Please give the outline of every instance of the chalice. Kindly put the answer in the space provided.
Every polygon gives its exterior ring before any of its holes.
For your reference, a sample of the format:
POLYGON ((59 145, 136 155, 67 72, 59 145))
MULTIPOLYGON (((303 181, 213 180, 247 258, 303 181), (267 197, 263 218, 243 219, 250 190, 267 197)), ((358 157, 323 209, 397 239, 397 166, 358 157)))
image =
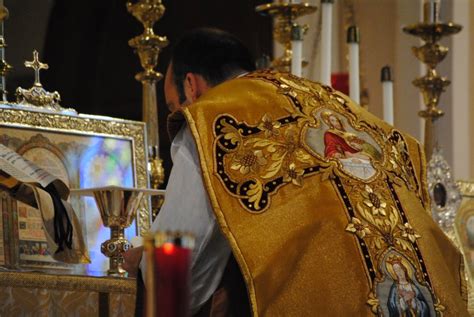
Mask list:
POLYGON ((115 186, 83 189, 72 190, 71 193, 94 197, 101 216, 104 226, 110 228, 111 234, 110 238, 101 244, 101 251, 105 256, 109 258, 109 268, 106 275, 124 277, 126 272, 122 267, 123 260, 122 253, 128 250, 131 246, 130 242, 124 237, 124 230, 131 225, 141 204, 142 199, 147 195, 164 195, 164 190, 148 189, 127 188, 115 186))

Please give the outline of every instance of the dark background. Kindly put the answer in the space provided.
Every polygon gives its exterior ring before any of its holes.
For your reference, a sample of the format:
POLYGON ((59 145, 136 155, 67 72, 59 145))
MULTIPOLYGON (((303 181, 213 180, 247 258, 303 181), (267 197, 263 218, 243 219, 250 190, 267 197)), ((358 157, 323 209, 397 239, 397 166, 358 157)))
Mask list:
MULTIPOLYGON (((10 10, 10 16, 4 26, 7 45, 6 60, 15 68, 7 78, 7 88, 9 92, 9 100, 14 101, 14 92, 18 86, 30 88, 34 79, 32 70, 24 68, 23 61, 32 59, 32 50, 37 49, 40 53, 41 60, 49 65, 49 70, 41 72, 41 80, 44 87, 50 91, 58 91, 61 95, 61 106, 75 108, 79 113, 103 115, 136 120, 141 120, 141 84, 134 79, 134 75, 142 70, 137 56, 128 45, 128 40, 142 33, 144 28, 126 9, 126 1, 108 0, 4 0, 5 6, 10 10)), ((217 0, 163 0, 166 11, 162 19, 155 24, 155 34, 167 36, 171 46, 185 30, 203 26, 217 27, 229 31, 238 37, 249 47, 256 58, 272 54, 271 19, 255 14, 255 6, 272 1, 252 0, 227 1, 217 0)), ((168 176, 171 167, 169 152, 170 143, 167 136, 165 123, 168 112, 165 105, 162 80, 157 85, 160 132, 160 150, 168 176)), ((157 70, 164 74, 169 60, 169 49, 165 48, 160 55, 157 70)))

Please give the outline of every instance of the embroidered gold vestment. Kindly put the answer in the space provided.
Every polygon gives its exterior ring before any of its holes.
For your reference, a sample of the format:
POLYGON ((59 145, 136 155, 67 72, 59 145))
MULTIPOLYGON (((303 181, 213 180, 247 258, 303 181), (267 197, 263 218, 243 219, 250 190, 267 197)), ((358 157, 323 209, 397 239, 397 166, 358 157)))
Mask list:
POLYGON ((208 91, 195 103, 183 110, 197 145, 205 184, 220 228, 229 241, 246 281, 253 313, 257 316, 442 316, 467 316, 466 304, 461 295, 464 286, 461 255, 430 217, 423 150, 416 140, 390 126, 352 102, 348 97, 325 86, 286 74, 264 71, 226 82, 208 91))

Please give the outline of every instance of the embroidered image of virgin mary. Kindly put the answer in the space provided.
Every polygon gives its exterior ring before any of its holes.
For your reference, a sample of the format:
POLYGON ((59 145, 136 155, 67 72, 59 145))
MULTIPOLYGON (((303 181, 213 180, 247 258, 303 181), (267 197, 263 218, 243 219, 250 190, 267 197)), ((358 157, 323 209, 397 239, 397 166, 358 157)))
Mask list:
POLYGON ((411 317, 417 316, 421 317, 430 316, 430 312, 427 300, 425 298, 421 290, 411 279, 413 272, 410 265, 399 256, 391 256, 386 261, 386 269, 393 281, 389 292, 387 304, 390 317, 397 317, 402 316, 411 317))
POLYGON ((319 128, 309 128, 306 137, 306 143, 310 148, 321 156, 327 159, 337 159, 342 165, 344 170, 350 174, 361 179, 368 179, 373 176, 376 172, 371 161, 380 161, 382 157, 380 148, 370 135, 362 131, 358 131, 348 125, 346 118, 332 111, 324 109, 315 116, 323 123, 319 128))

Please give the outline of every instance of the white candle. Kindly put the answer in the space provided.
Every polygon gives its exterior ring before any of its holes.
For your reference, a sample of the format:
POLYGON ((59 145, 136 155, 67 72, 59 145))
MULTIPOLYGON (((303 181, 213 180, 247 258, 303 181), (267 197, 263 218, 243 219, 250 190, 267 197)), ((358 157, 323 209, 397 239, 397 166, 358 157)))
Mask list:
POLYGON ((425 0, 423 4, 423 19, 425 23, 437 23, 439 20, 439 16, 440 4, 441 6, 440 0, 425 0))
POLYGON ((295 76, 301 77, 302 73, 302 61, 303 39, 303 31, 301 26, 295 23, 292 27, 291 39, 292 49, 291 72, 295 76))
POLYGON ((355 101, 358 105, 360 102, 360 92, 359 61, 359 34, 357 26, 351 26, 348 30, 347 39, 349 50, 349 90, 351 99, 355 101))
POLYGON ((301 40, 292 40, 292 54, 291 69, 291 73, 296 76, 301 77, 302 73, 302 53, 303 41, 301 40))
POLYGON ((382 67, 381 76, 383 95, 383 116, 384 120, 391 125, 394 125, 394 117, 393 94, 393 82, 391 76, 391 70, 389 66, 382 67))
POLYGON ((330 77, 331 75, 331 53, 332 37, 331 39, 332 31, 332 14, 333 0, 321 0, 322 16, 321 44, 321 50, 320 65, 321 75, 320 82, 326 85, 331 85, 330 77))

